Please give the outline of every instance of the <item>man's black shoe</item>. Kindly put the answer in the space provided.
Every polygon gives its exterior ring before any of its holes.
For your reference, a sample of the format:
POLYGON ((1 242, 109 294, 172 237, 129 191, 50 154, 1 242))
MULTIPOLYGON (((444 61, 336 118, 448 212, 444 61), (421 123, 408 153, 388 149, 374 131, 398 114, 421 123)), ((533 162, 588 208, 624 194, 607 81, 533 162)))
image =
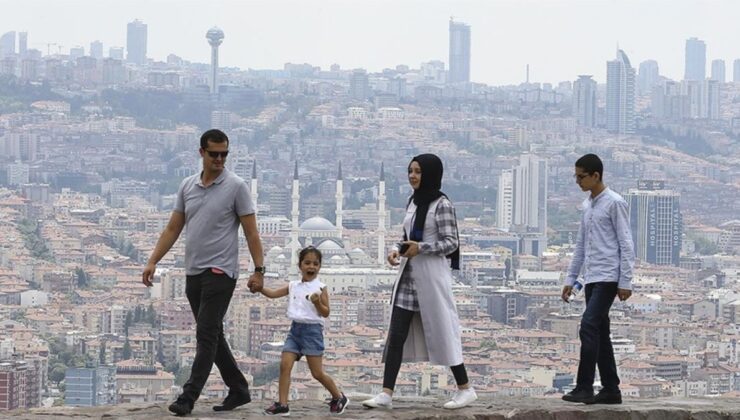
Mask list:
POLYGON ((586 404, 622 404, 622 397, 620 391, 605 391, 603 390, 596 394, 590 402, 586 402, 586 404))
POLYGON ((194 403, 182 397, 178 397, 176 401, 174 402, 168 407, 169 411, 178 416, 183 416, 191 413, 194 405, 194 403))
POLYGON ((213 406, 213 411, 230 411, 240 406, 251 402, 251 398, 248 391, 245 393, 229 393, 222 403, 221 405, 213 406))
POLYGON ((589 404, 594 398, 593 391, 579 390, 575 389, 572 391, 562 396, 562 399, 569 402, 584 403, 589 404))

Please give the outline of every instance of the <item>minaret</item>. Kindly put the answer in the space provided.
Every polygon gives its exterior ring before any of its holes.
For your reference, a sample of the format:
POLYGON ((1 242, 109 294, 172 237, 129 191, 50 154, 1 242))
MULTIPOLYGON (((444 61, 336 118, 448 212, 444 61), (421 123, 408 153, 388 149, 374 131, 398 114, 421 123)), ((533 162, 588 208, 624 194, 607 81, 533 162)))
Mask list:
POLYGON ((386 233, 385 222, 385 202, 386 198, 385 191, 385 187, 384 166, 382 162, 381 164, 378 195, 378 227, 377 231, 378 235, 377 241, 378 241, 378 265, 384 265, 385 261, 385 237, 386 233))
POLYGON ((336 226, 340 239, 342 238, 343 230, 343 184, 342 167, 340 162, 338 166, 338 171, 336 185, 336 226))
POLYGON ((251 179, 251 193, 253 200, 255 208, 255 213, 258 213, 257 209, 258 203, 257 175, 256 166, 256 158, 253 162, 252 172, 251 179))
POLYGON ((291 266, 288 273, 294 274, 298 274, 298 253, 299 249, 298 234, 299 227, 298 223, 299 213, 299 187, 298 166, 296 160, 294 168, 294 173, 292 189, 292 208, 291 215, 292 219, 291 236, 291 242, 290 246, 291 252, 291 266))

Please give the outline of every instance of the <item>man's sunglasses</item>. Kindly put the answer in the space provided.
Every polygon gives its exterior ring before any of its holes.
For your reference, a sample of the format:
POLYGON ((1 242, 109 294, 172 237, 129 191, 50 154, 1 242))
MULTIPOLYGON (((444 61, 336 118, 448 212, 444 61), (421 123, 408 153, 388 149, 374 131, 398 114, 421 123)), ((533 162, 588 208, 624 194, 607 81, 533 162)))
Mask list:
POLYGON ((215 159, 216 158, 220 156, 221 158, 225 158, 228 156, 229 152, 230 151, 224 151, 220 152, 216 151, 208 151, 206 150, 207 153, 210 157, 215 159))

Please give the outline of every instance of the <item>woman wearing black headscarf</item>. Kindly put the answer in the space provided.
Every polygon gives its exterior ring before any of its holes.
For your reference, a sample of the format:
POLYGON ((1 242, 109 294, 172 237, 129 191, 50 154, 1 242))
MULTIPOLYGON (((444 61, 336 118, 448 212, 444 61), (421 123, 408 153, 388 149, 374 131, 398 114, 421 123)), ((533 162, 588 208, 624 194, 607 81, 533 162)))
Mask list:
POLYGON ((395 266, 401 264, 399 277, 395 283, 392 298, 392 315, 383 360, 385 364, 383 392, 372 398, 363 402, 364 406, 372 408, 391 408, 393 390, 402 361, 411 362, 429 361, 433 364, 450 366, 459 389, 451 400, 444 404, 445 408, 452 409, 461 408, 478 399, 469 383, 463 362, 460 327, 451 287, 453 278, 446 258, 451 258, 452 269, 459 269, 459 242, 454 206, 441 190, 443 167, 441 160, 434 154, 422 154, 413 158, 408 167, 408 179, 413 191, 407 207, 404 223, 404 240, 392 248, 388 256, 389 263, 395 266))

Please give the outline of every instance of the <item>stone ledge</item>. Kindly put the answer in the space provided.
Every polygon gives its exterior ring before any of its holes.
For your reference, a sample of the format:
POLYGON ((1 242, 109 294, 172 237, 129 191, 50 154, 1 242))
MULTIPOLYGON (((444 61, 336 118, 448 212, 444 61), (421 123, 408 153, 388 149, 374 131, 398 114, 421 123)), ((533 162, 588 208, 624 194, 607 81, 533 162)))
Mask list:
MULTIPOLYGON (((652 400, 626 399, 624 404, 615 406, 599 405, 590 406, 568 403, 556 398, 510 398, 478 401, 465 409, 450 411, 441 408, 443 400, 434 398, 402 398, 394 401, 394 410, 371 410, 363 408, 360 403, 367 396, 349 395, 351 402, 342 418, 349 419, 411 419, 540 420, 740 420, 740 400, 730 399, 682 399, 668 398, 652 400)), ((140 420, 176 418, 167 411, 167 404, 124 404, 116 406, 81 408, 83 407, 64 407, 42 408, 23 411, 0 412, 0 418, 10 418, 22 420, 50 420, 59 418, 72 419, 95 419, 140 420)), ((264 401, 256 401, 231 412, 215 413, 210 406, 219 401, 199 401, 189 418, 208 419, 245 419, 263 416, 262 409, 269 404, 264 401)), ((329 418, 328 406, 319 401, 296 401, 291 404, 291 417, 308 418, 329 418)))

